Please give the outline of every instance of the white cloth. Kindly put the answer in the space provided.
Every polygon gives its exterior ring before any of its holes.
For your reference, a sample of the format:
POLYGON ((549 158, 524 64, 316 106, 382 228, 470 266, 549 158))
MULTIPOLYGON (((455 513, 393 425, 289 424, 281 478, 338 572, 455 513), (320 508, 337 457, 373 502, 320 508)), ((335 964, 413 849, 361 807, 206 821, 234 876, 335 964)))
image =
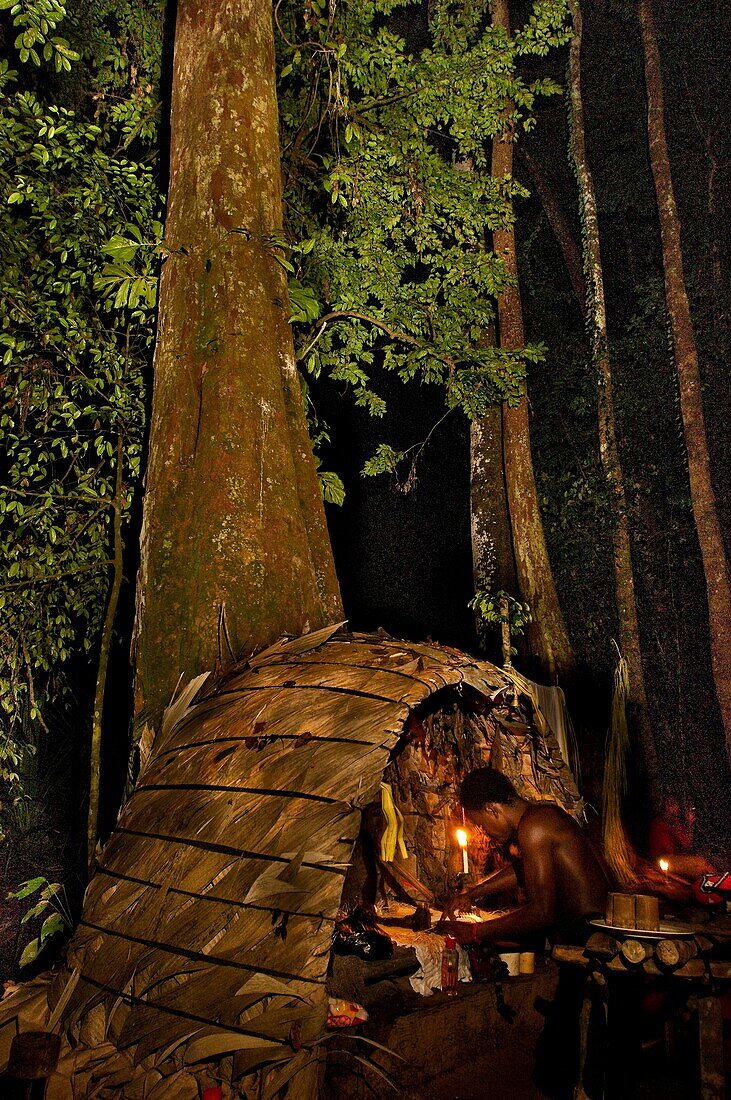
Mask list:
POLYGON ((567 765, 571 770, 571 765, 568 742, 570 720, 563 690, 558 686, 542 685, 534 682, 540 708, 556 738, 562 756, 567 765))
MULTIPOLYGON (((442 956, 445 944, 445 937, 430 931, 416 931, 405 925, 380 926, 396 945, 413 948, 421 968, 408 979, 414 991, 425 997, 441 989, 441 974, 442 956)), ((467 951, 460 945, 458 979, 462 982, 471 982, 472 978, 467 951)), ((413 914, 413 907, 393 901, 386 912, 381 911, 382 916, 410 918, 413 914)), ((441 913, 436 910, 430 910, 433 924, 440 919, 441 913)), ((466 915, 461 918, 470 922, 479 922, 479 918, 466 915)))

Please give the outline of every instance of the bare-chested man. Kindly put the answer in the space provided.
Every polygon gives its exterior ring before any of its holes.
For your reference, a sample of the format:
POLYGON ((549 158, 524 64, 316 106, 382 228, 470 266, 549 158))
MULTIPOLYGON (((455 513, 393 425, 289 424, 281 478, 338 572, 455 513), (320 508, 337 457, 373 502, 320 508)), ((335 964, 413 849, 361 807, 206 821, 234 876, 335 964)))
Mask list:
POLYGON ((487 767, 475 770, 466 776, 461 786, 460 797, 467 819, 497 841, 517 846, 517 854, 511 856, 511 863, 456 898, 448 909, 466 907, 482 899, 520 886, 525 893, 526 903, 505 915, 479 925, 449 920, 440 922, 436 930, 454 935, 458 942, 517 941, 539 932, 554 932, 561 938, 570 939, 585 936, 587 918, 603 915, 609 886, 604 869, 581 829, 569 815, 554 805, 529 802, 521 798, 508 778, 495 769, 487 767))

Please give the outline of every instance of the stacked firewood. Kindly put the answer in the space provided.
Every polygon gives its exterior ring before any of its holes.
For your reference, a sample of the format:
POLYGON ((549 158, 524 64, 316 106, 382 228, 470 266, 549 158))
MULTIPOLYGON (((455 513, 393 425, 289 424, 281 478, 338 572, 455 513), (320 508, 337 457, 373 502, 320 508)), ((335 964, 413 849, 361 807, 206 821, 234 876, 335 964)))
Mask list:
POLYGON ((642 972, 650 976, 671 975, 692 979, 712 977, 722 979, 731 978, 731 960, 718 957, 720 944, 726 939, 669 921, 662 925, 659 918, 658 899, 648 895, 616 893, 609 895, 605 922, 596 921, 597 931, 589 937, 585 947, 561 945, 554 948, 553 957, 559 962, 577 963, 599 971, 620 973, 629 971, 642 972))
MULTIPOLYGON (((673 973, 680 977, 696 978, 703 977, 711 965, 714 969, 720 966, 725 972, 718 977, 731 976, 731 962, 711 961, 708 957, 713 954, 716 944, 712 938, 699 935, 687 938, 678 938, 669 933, 667 937, 655 940, 636 938, 629 935, 620 939, 598 931, 590 937, 583 952, 587 961, 593 960, 601 964, 601 968, 610 971, 642 970, 651 975, 673 973)), ((561 952, 581 952, 581 948, 555 948, 555 957, 561 961, 561 952)))

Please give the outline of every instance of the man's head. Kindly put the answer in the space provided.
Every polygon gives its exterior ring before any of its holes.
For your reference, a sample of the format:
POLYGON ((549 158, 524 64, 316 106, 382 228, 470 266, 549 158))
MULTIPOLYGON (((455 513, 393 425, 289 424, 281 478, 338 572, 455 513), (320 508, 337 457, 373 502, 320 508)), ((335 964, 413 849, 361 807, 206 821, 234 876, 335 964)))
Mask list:
POLYGON ((661 809, 661 813, 666 822, 672 826, 681 827, 692 829, 696 820, 696 810, 695 806, 684 803, 676 796, 672 795, 668 795, 663 801, 661 809))
POLYGON ((665 798, 662 805, 662 811, 663 815, 668 822, 680 822, 682 819, 682 809, 680 801, 677 797, 670 795, 665 798))
POLYGON ((463 780, 460 789, 460 799, 466 815, 472 824, 480 827, 491 837, 502 842, 508 839, 515 830, 523 802, 512 783, 504 774, 491 767, 483 767, 470 772, 463 780))

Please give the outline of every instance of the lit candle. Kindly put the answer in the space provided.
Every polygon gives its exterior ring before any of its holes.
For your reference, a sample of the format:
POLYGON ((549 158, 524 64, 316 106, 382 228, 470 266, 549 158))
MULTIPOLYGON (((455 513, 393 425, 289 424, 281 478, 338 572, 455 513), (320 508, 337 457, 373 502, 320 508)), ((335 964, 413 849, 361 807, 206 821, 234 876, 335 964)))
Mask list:
POLYGON ((669 870, 669 861, 663 858, 658 860, 660 869, 664 872, 665 879, 667 883, 668 872, 669 870))
POLYGON ((457 840, 462 853, 462 870, 465 875, 469 874, 468 861, 467 844, 468 840, 466 831, 463 829, 457 829, 456 834, 457 840))

